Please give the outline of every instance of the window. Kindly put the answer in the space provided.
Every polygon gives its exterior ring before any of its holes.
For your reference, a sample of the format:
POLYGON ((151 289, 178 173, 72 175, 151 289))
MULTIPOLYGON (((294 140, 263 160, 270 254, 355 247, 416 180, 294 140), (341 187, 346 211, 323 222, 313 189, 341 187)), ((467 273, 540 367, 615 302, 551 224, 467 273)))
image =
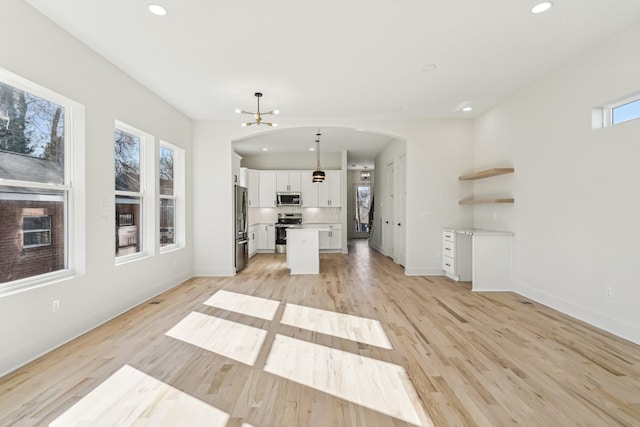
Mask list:
POLYGON ((175 152, 167 144, 163 143, 160 147, 159 160, 159 177, 160 199, 160 246, 163 247, 176 244, 175 233, 176 217, 175 206, 176 195, 174 183, 174 166, 175 152))
POLYGON ((116 257, 119 258, 141 253, 145 250, 144 239, 145 216, 147 213, 145 207, 145 181, 144 177, 145 151, 145 141, 151 139, 150 136, 130 126, 120 123, 116 123, 114 140, 115 158, 115 235, 116 239, 115 252, 116 257))
POLYGON ((636 99, 635 101, 625 103, 612 108, 612 126, 632 119, 640 118, 640 99, 636 99))
POLYGON ((597 107, 592 109, 592 128, 595 129, 617 125, 632 120, 640 118, 640 93, 636 93, 613 102, 611 102, 603 107, 597 107))
POLYGON ((159 176, 160 220, 160 230, 159 237, 161 250, 166 250, 178 246, 183 245, 185 240, 185 205, 184 200, 185 190, 185 157, 184 150, 178 147, 165 142, 161 140, 159 155, 159 176))
POLYGON ((43 216, 23 216, 23 248, 28 248, 46 246, 51 246, 51 215, 45 215, 43 216))
POLYGON ((81 209, 71 204, 77 194, 70 182, 83 180, 83 164, 71 157, 71 146, 81 159, 83 151, 84 109, 81 105, 0 68, 0 220, 2 224, 0 235, 0 294, 42 283, 72 272, 72 268, 82 267, 82 257, 77 254, 83 251, 82 243, 73 237, 80 234, 71 232, 81 209))

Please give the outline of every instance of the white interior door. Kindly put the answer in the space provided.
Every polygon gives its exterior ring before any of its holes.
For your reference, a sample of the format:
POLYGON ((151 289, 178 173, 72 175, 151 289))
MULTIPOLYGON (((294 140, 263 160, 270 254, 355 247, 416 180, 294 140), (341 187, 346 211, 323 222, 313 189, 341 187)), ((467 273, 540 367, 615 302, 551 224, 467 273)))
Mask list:
POLYGON ((406 210, 405 206, 406 192, 406 156, 404 155, 398 158, 397 165, 394 172, 394 182, 395 186, 394 193, 395 204, 394 211, 394 253, 393 257, 395 262, 404 266, 406 261, 406 226, 405 222, 406 218, 406 210))
POLYGON ((394 162, 387 164, 385 174, 386 186, 385 184, 386 196, 386 208, 384 214, 381 218, 383 230, 382 238, 383 237, 382 245, 383 251, 387 256, 393 257, 394 253, 394 209, 395 205, 394 200, 394 162))

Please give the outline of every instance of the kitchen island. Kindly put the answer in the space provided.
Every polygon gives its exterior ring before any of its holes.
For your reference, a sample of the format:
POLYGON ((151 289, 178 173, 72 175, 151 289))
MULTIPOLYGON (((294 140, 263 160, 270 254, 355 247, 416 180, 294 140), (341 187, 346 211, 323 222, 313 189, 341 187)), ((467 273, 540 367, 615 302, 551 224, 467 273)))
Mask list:
POLYGON ((290 274, 294 275, 311 274, 319 274, 319 233, 322 231, 329 231, 329 228, 289 228, 287 231, 287 249, 286 254, 287 266, 290 270, 290 274))

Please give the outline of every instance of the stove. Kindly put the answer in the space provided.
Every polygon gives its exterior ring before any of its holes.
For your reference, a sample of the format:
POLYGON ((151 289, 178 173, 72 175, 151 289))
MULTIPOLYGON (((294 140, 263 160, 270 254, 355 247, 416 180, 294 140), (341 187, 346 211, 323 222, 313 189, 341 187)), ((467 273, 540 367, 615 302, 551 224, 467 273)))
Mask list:
POLYGON ((302 213, 278 213, 278 220, 275 226, 276 253, 286 253, 286 230, 289 228, 300 228, 302 223, 302 213))

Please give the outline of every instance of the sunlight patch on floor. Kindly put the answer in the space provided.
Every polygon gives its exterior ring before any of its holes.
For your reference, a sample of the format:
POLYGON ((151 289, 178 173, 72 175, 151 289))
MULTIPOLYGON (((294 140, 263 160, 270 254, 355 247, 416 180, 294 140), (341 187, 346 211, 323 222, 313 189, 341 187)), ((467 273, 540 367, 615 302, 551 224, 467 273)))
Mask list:
POLYGON ((126 364, 105 381, 80 400, 49 425, 53 427, 92 426, 198 426, 225 427, 229 418, 228 414, 156 379, 126 364))
POLYGON ((268 331, 196 312, 192 312, 164 335, 180 340, 251 366, 255 363, 268 331))
POLYGON ((277 334, 265 366, 265 371, 368 408, 419 426, 423 425, 421 419, 425 418, 426 414, 419 415, 417 411, 422 411, 416 400, 417 395, 403 367, 397 365, 277 334))
POLYGON ((220 290, 203 303, 210 306, 267 320, 272 321, 281 302, 268 299, 221 290, 220 290))
POLYGON ((330 335, 372 345, 388 349, 393 349, 381 324, 377 320, 323 310, 292 304, 287 304, 282 317, 281 323, 292 326, 312 331, 330 335))

